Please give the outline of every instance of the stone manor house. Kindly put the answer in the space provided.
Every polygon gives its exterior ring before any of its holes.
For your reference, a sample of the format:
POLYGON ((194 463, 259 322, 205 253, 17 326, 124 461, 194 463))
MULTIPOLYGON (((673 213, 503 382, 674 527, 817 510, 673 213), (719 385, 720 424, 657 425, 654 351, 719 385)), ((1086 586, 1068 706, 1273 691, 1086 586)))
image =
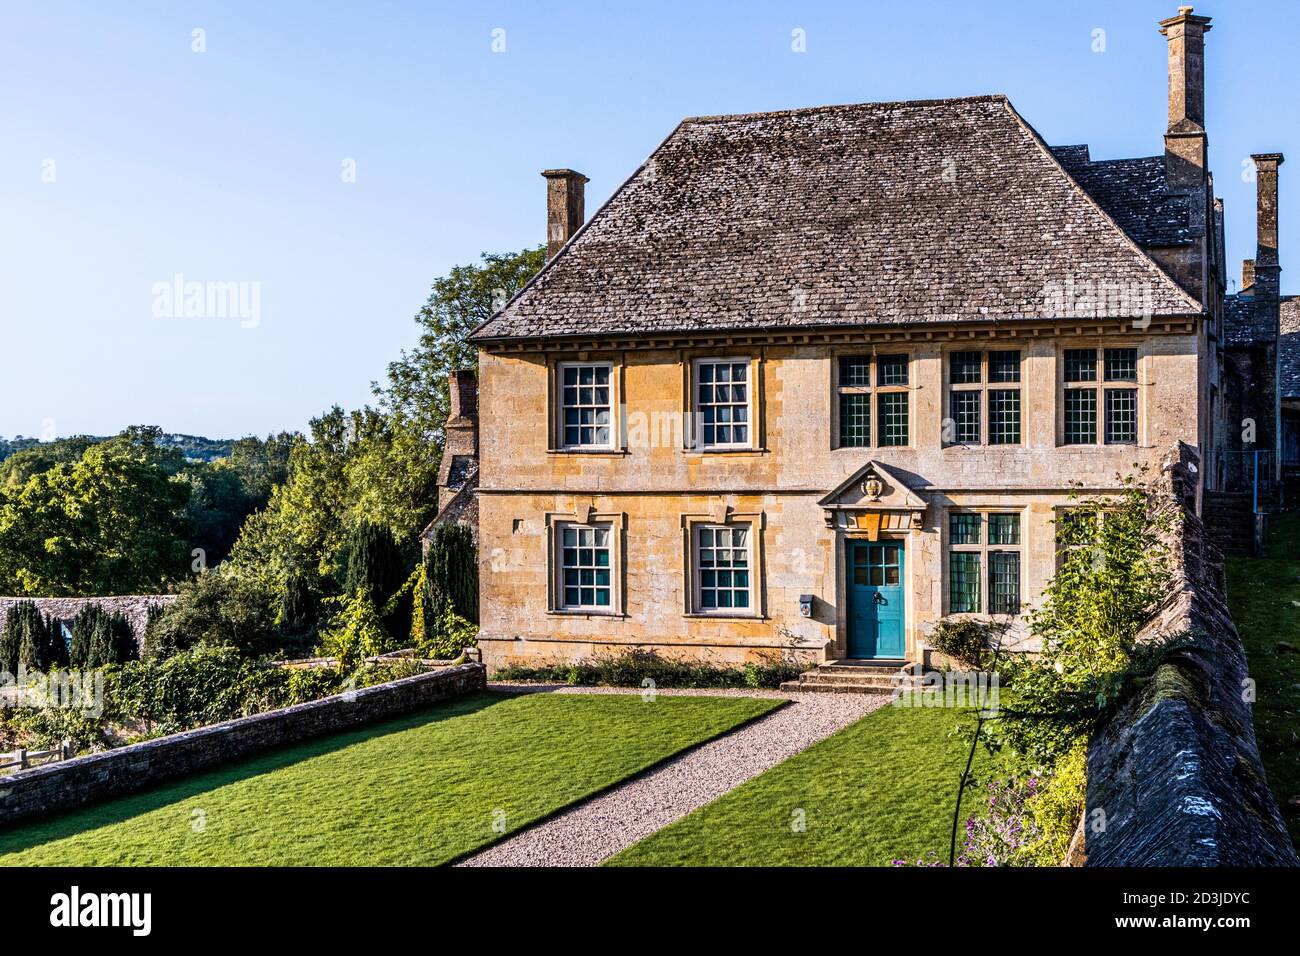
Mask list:
POLYGON ((1022 617, 1056 569, 1055 523, 1077 482, 1087 492, 1108 492, 1140 463, 1158 469, 1178 440, 1199 449, 1204 507, 1239 480, 1255 449, 1280 478, 1285 375, 1281 374, 1277 191, 1281 154, 1256 154, 1258 251, 1233 295, 1224 254, 1224 209, 1207 166, 1204 48, 1211 20, 1185 7, 1158 25, 1168 48, 1168 125, 1160 155, 1095 161, 1085 145, 1049 146, 1003 95, 686 118, 588 221, 582 174, 548 169, 548 264, 518 295, 471 335, 479 350, 479 379, 456 378, 454 441, 444 488, 463 510, 474 497, 481 559, 481 646, 488 665, 577 659, 640 648, 723 663, 790 653, 809 662, 849 658, 895 663, 926 660, 926 634, 944 616, 1022 617))

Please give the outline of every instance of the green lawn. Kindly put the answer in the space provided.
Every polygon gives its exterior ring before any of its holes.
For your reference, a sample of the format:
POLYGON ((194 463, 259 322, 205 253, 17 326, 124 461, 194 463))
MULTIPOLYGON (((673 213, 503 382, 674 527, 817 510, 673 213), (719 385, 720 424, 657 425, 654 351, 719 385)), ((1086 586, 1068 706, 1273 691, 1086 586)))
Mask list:
MULTIPOLYGON (((913 861, 935 850, 946 863, 953 802, 969 744, 951 734, 960 720, 973 727, 974 713, 965 710, 886 706, 630 848, 609 861, 613 865, 745 865, 770 866, 887 865, 896 857, 913 861), (801 810, 804 830, 797 830, 801 810)), ((975 772, 986 783, 995 766, 982 747, 977 752, 975 772)), ((984 796, 979 782, 967 796, 962 822, 984 796)))
POLYGON ((504 695, 482 692, 394 721, 286 748, 120 799, 0 833, 0 865, 429 865, 445 863, 501 838, 502 833, 520 829, 684 750, 765 714, 784 702, 770 699, 664 696, 645 703, 639 695, 504 695))
POLYGON ((1246 649, 1251 677, 1255 680, 1257 697, 1254 706, 1255 729, 1261 755, 1271 787, 1286 818, 1293 841, 1300 847, 1300 813, 1287 802, 1300 793, 1300 609, 1295 602, 1300 602, 1300 514, 1291 513, 1272 516, 1267 556, 1261 558, 1227 557, 1228 604, 1246 649))

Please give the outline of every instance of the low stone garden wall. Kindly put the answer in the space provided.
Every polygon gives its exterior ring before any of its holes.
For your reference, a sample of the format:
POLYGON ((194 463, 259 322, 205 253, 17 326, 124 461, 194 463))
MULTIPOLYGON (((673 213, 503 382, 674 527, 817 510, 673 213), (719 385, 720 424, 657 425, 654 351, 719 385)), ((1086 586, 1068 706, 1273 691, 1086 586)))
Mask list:
POLYGON ((281 746, 413 712, 437 702, 486 688, 486 671, 481 663, 468 663, 277 710, 19 772, 0 779, 0 826, 145 789, 158 783, 281 746))
POLYGON ((1167 539, 1174 565, 1174 581, 1167 599, 1138 637, 1144 643, 1182 636, 1187 645, 1173 651, 1144 689, 1125 705, 1090 745, 1083 848, 1088 866, 1300 866, 1273 794, 1267 785, 1254 734, 1251 687, 1243 645, 1226 606, 1222 559, 1195 513, 1198 459, 1194 451, 1182 444, 1164 474, 1171 526, 1167 539))

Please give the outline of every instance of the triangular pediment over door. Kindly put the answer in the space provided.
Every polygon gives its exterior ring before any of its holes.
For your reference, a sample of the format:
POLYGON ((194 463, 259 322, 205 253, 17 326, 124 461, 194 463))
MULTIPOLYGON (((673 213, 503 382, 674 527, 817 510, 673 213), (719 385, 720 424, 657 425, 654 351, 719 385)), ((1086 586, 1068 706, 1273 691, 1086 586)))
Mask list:
POLYGON ((818 502, 825 511, 827 525, 841 530, 866 532, 873 541, 881 531, 900 532, 923 526, 927 503, 901 477, 879 462, 872 459, 818 502))

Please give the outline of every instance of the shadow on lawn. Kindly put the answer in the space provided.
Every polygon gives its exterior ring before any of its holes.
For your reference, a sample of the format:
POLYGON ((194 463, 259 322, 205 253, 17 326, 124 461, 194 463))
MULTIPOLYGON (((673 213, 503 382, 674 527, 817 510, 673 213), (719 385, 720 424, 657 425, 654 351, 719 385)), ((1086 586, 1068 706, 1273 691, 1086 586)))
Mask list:
POLYGON ((60 812, 55 815, 18 824, 15 829, 0 834, 0 857, 83 832, 118 823, 223 786, 274 771, 378 737, 455 717, 471 714, 508 700, 514 695, 490 692, 478 692, 402 717, 365 725, 355 729, 280 747, 153 787, 142 792, 60 812))

